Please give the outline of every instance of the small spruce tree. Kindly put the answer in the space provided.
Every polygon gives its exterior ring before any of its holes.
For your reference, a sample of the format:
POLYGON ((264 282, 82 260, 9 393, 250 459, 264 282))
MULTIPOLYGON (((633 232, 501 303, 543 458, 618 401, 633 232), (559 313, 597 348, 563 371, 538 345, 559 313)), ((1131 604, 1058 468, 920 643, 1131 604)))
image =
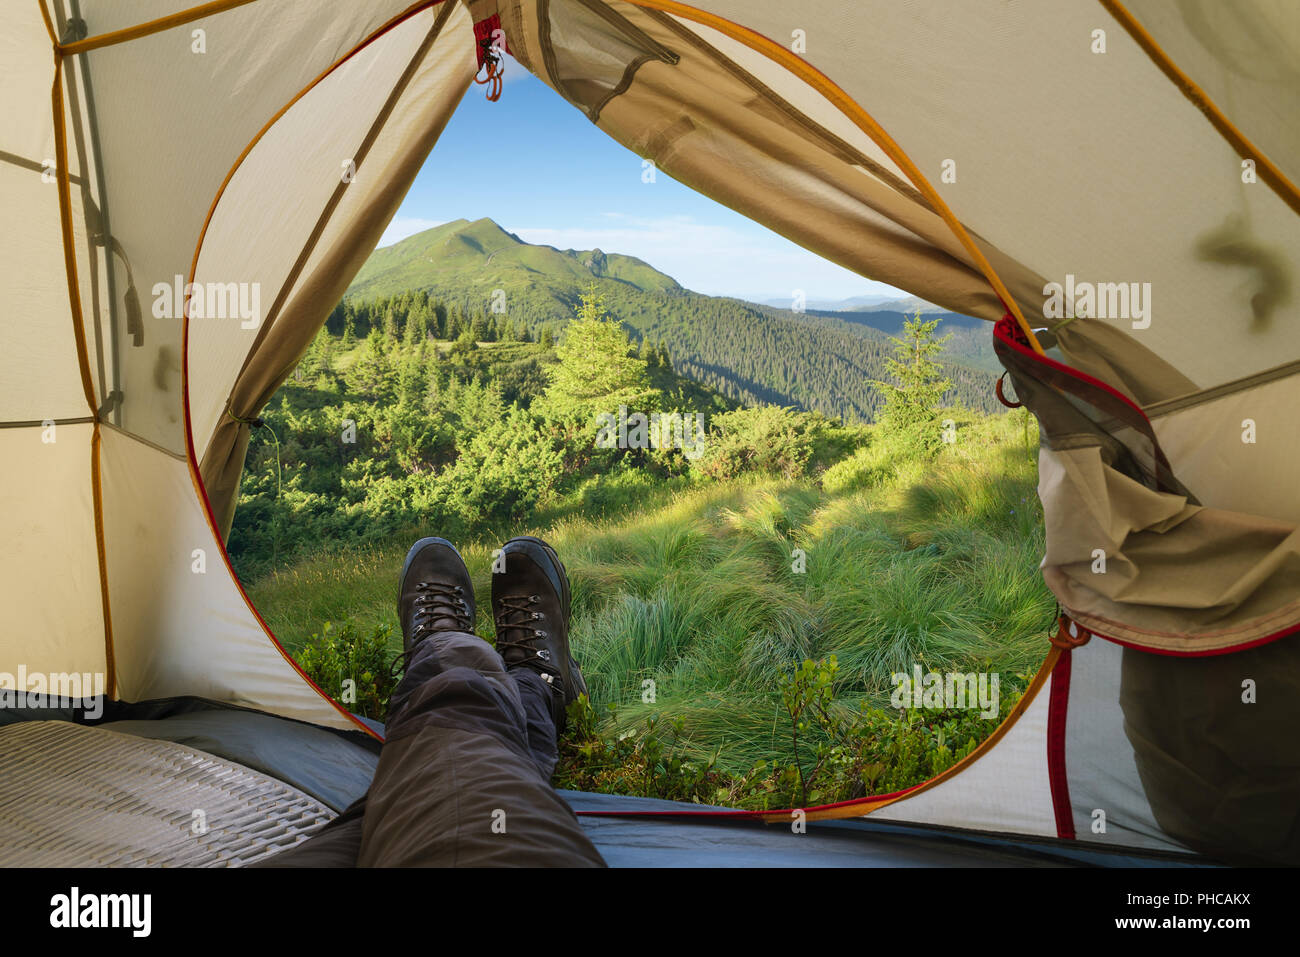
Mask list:
POLYGON ((922 320, 919 307, 915 314, 905 321, 902 337, 890 337, 895 347, 895 356, 887 360, 886 367, 893 382, 874 380, 871 385, 883 396, 884 403, 877 420, 886 433, 904 440, 910 447, 926 452, 934 452, 942 442, 940 423, 940 403, 944 394, 951 386, 936 358, 952 334, 935 339, 934 332, 940 319, 922 320))
POLYGON ((635 409, 647 402, 651 395, 644 360, 629 354, 629 337, 618 321, 606 313, 603 296, 597 296, 593 286, 583 296, 575 318, 565 328, 563 340, 554 348, 559 362, 551 371, 551 382, 547 394, 548 403, 561 415, 582 418, 601 412, 615 413, 620 403, 635 409))

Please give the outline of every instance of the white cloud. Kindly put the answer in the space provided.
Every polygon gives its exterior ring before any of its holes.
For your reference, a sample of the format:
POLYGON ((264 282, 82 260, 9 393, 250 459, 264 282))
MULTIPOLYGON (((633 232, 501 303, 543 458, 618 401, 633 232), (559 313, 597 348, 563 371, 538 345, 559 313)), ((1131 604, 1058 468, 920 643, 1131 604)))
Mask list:
POLYGON ((838 299, 858 295, 895 292, 890 286, 865 279, 820 257, 759 226, 744 230, 729 226, 700 223, 688 216, 641 218, 606 212, 601 217, 616 224, 595 228, 507 227, 529 243, 585 250, 598 247, 604 251, 635 256, 667 274, 689 289, 705 294, 757 298, 789 297, 798 288, 810 299, 838 299))
POLYGON ((385 230, 378 243, 376 249, 391 245, 419 232, 444 224, 445 221, 400 216, 393 219, 385 230))

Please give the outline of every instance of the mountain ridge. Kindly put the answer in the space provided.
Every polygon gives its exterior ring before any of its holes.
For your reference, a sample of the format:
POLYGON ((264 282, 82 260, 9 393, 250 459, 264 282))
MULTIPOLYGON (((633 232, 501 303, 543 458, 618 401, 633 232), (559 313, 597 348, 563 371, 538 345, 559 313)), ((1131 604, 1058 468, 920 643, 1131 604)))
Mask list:
MULTIPOLYGON (((870 420, 881 402, 870 382, 887 377, 886 365, 907 314, 862 301, 860 309, 845 311, 810 310, 798 312, 732 297, 709 296, 693 292, 642 259, 599 249, 578 250, 528 243, 487 217, 472 221, 460 219, 434 227, 376 251, 363 266, 340 305, 354 309, 381 300, 399 303, 421 290, 468 319, 480 315, 520 324, 536 337, 545 328, 557 335, 590 289, 603 298, 606 310, 643 343, 666 345, 679 372, 740 401, 795 406, 853 420, 870 420)), ((947 399, 987 412, 999 409, 992 395, 993 379, 1000 370, 982 320, 949 313, 932 313, 940 322, 937 335, 953 334, 943 353, 953 385, 947 399)))

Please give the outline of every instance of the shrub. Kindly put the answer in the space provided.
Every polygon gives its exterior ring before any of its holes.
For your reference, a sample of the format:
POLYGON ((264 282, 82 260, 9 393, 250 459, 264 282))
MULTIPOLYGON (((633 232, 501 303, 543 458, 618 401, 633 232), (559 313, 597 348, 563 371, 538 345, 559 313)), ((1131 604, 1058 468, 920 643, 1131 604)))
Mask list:
MULTIPOLYGON (((611 704, 609 721, 602 724, 585 696, 569 706, 569 725, 560 744, 560 759, 555 780, 556 786, 606 793, 622 793, 761 810, 790 807, 808 807, 899 791, 936 777, 973 752, 995 727, 976 710, 916 709, 898 713, 861 704, 855 709, 834 706, 834 688, 838 673, 836 657, 818 661, 806 660, 780 682, 779 694, 788 720, 794 760, 757 761, 746 774, 729 774, 717 768, 717 754, 691 761, 683 744, 684 721, 679 717, 669 722, 665 740, 658 715, 648 716, 644 728, 617 731, 617 712, 611 704)), ((1013 707, 1021 692, 1012 689, 1002 713, 1013 707)))
POLYGON ((536 429, 528 413, 516 409, 495 424, 475 434, 461 452, 454 465, 439 476, 438 483, 445 488, 448 508, 468 521, 491 519, 521 519, 551 494, 560 476, 563 458, 548 438, 536 429))
POLYGON ((789 480, 801 477, 849 450, 857 441, 858 431, 841 427, 819 414, 769 406, 757 406, 714 416, 704 453, 692 464, 698 473, 710 479, 724 481, 752 472, 776 476, 789 480))
POLYGON ((374 626, 369 632, 359 630, 353 621, 347 620, 336 629, 331 622, 326 622, 319 632, 312 634, 295 655, 298 664, 320 688, 358 715, 382 721, 387 713, 388 700, 398 681, 391 668, 391 656, 388 650, 391 628, 387 625, 374 626))
MULTIPOLYGON (((568 706, 568 723, 560 748, 560 758, 552 783, 557 787, 601 793, 627 794, 698 803, 702 795, 711 796, 726 784, 726 777, 714 768, 716 756, 704 761, 690 761, 680 743, 685 723, 679 718, 668 722, 668 740, 660 736, 660 719, 656 714, 647 718, 644 732, 601 736, 595 712, 585 694, 568 706)), ((609 705, 611 721, 616 718, 616 707, 609 705)))

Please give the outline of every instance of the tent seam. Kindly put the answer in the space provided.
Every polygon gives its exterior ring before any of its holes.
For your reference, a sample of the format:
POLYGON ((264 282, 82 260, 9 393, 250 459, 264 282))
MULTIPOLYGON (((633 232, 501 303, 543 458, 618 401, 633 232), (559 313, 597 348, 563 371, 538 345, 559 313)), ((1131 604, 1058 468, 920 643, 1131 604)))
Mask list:
POLYGON ((71 209, 71 194, 67 165, 67 134, 64 115, 65 109, 62 87, 64 78, 63 55, 56 43, 54 50, 55 74, 51 97, 61 235, 77 356, 84 395, 93 419, 90 454, 92 503, 101 601, 105 658, 105 692, 109 698, 115 698, 116 684, 110 592, 107 575, 100 462, 100 428, 93 383, 91 378, 77 268, 71 209))
POLYGON ((769 38, 735 22, 674 0, 627 0, 635 5, 657 9, 695 21, 716 29, 774 60, 817 90, 868 135, 904 172, 943 220, 972 258, 1007 310, 1013 315, 1035 351, 1042 354, 1043 350, 1021 310, 1008 289, 958 218, 895 140, 851 97, 828 77, 810 63, 769 38))
POLYGON ((1053 671, 1049 698, 1046 739, 1048 778, 1058 839, 1076 839, 1065 761, 1065 744, 1072 663, 1071 649, 1062 649, 1056 668, 1053 671))
MULTIPOLYGON (((186 457, 192 484, 198 493, 205 517, 229 574, 245 604, 260 626, 264 634, 298 675, 329 705, 368 735, 382 741, 383 737, 348 711, 321 688, 284 649, 251 600, 231 564, 224 540, 217 528, 211 504, 201 477, 195 451, 189 400, 188 361, 188 343, 189 321, 187 310, 183 310, 182 369, 182 390, 186 445, 186 457)), ((226 188, 239 168, 257 143, 295 104, 338 68, 370 44, 412 17, 446 0, 421 0, 384 24, 328 67, 277 111, 242 151, 220 186, 209 208, 198 238, 189 274, 189 283, 193 282, 204 241, 215 210, 226 188)))
POLYGON ((66 55, 76 54, 144 37, 212 15, 254 2, 254 0, 215 0, 209 3, 194 7, 144 23, 65 44, 56 43, 56 48, 66 55))
POLYGON ((1176 65, 1154 38, 1118 0, 1098 0, 1101 4, 1120 24, 1150 59, 1178 89, 1208 120, 1225 141, 1244 159, 1256 161, 1261 177, 1270 187, 1295 213, 1300 214, 1300 189, 1260 150, 1238 129, 1209 97, 1204 90, 1176 65))

